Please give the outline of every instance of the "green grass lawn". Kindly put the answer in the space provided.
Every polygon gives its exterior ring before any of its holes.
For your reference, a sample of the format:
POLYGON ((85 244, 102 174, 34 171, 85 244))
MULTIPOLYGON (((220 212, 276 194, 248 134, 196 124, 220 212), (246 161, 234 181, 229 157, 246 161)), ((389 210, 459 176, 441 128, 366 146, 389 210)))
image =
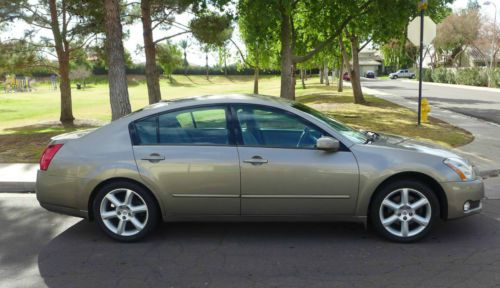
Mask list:
MULTIPOLYGON (((102 125, 110 120, 110 112, 108 86, 104 84, 88 85, 85 90, 72 89, 74 115, 77 119, 74 127, 64 127, 57 122, 59 115, 59 91, 50 91, 48 85, 39 84, 33 93, 0 93, 0 162, 36 162, 46 144, 52 136, 69 131, 102 125)), ((320 85, 317 78, 312 78, 307 81, 307 89, 303 89, 298 82, 296 90, 297 100, 309 105, 357 128, 409 136, 454 147, 463 145, 472 141, 473 137, 467 132, 435 119, 419 128, 415 125, 416 113, 408 109, 374 97, 366 96, 367 105, 352 105, 352 91, 348 89, 341 93, 336 92, 336 87, 320 85)), ((214 76, 207 80, 202 76, 184 76, 176 75, 172 82, 161 79, 162 99, 172 99, 200 95, 228 93, 251 93, 253 89, 253 76, 214 76)), ((130 79, 129 93, 133 111, 147 105, 147 90, 143 78, 139 77, 130 79)), ((260 82, 259 93, 278 97, 280 84, 279 77, 263 77, 260 82)))

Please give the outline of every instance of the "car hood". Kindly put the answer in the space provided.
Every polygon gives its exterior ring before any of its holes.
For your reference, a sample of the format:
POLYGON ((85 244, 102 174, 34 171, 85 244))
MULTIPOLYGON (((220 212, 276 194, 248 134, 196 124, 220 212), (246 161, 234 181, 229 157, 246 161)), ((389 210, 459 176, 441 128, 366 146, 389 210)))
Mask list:
POLYGON ((443 158, 464 158, 445 148, 435 144, 420 141, 407 137, 400 136, 387 134, 379 134, 380 136, 374 141, 370 145, 387 147, 416 152, 428 154, 443 158))

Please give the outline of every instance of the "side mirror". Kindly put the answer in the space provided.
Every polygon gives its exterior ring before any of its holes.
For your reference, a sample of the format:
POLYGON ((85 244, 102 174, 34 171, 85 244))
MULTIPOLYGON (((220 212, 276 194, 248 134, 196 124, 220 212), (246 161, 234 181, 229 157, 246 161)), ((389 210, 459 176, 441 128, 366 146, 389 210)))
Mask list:
POLYGON ((324 136, 316 140, 316 149, 321 150, 332 152, 338 151, 340 147, 340 142, 337 140, 331 137, 324 136))

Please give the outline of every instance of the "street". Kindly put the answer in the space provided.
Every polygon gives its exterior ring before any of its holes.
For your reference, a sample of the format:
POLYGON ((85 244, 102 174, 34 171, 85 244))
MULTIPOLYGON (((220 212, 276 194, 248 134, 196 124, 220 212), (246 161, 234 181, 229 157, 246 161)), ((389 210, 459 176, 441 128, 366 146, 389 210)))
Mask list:
MULTIPOLYGON (((494 91, 473 87, 453 87, 450 85, 444 86, 423 82, 423 97, 427 98, 432 106, 445 109, 488 121, 500 124, 500 90, 494 91)), ((417 101, 418 97, 418 81, 400 80, 376 80, 364 79, 363 83, 363 87, 380 90, 388 93, 397 95, 411 101, 417 101)))
POLYGON ((140 243, 126 244, 114 242, 103 235, 95 225, 81 219, 53 214, 40 208, 33 194, 0 194, 0 224, 3 229, 0 239, 0 287, 65 287, 227 287, 498 287, 500 280, 500 200, 487 200, 483 214, 438 224, 432 234, 422 242, 411 244, 398 244, 381 240, 358 224, 340 223, 186 223, 162 224, 151 237, 140 243))

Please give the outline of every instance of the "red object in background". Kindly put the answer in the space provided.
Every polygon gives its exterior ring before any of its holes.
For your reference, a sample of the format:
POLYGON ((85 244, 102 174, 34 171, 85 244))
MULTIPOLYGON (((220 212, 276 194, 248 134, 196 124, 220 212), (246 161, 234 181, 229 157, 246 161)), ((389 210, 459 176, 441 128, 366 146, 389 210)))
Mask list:
POLYGON ((350 81, 350 77, 348 72, 345 72, 343 75, 343 80, 348 81, 350 81))

